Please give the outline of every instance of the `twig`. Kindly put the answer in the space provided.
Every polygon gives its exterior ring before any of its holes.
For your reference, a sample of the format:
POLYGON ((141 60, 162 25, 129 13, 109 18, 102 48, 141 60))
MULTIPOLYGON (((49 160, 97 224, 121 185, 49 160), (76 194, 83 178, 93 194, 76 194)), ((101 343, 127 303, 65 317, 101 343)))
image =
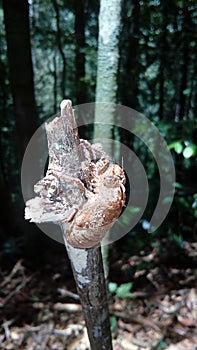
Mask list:
POLYGON ((67 289, 58 288, 57 290, 61 295, 63 297, 69 297, 75 300, 79 301, 80 299, 78 295, 70 291, 66 290, 67 289))
POLYGON ((10 329, 9 331, 9 327, 14 321, 14 319, 7 321, 5 321, 2 325, 2 326, 4 330, 6 339, 9 340, 10 340, 11 336, 10 329))
POLYGON ((77 312, 82 311, 81 305, 80 304, 66 303, 62 304, 64 303, 58 303, 54 304, 53 308, 55 309, 53 310, 62 311, 73 312, 77 312))
POLYGON ((0 286, 1 288, 5 286, 6 284, 10 282, 13 277, 20 269, 24 270, 24 267, 22 265, 22 261, 24 260, 20 259, 14 266, 12 270, 9 275, 5 277, 5 279, 1 282, 0 286))
POLYGON ((0 306, 2 307, 6 305, 11 298, 19 293, 25 286, 33 277, 34 276, 28 276, 30 277, 26 277, 24 281, 19 285, 4 299, 2 304, 0 306))
POLYGON ((158 322, 156 322, 147 318, 147 317, 142 316, 136 313, 129 314, 125 315, 125 312, 120 312, 114 311, 113 314, 118 317, 119 317, 127 322, 132 322, 140 324, 144 326, 148 326, 154 329, 155 331, 160 332, 161 332, 162 326, 163 325, 158 322))

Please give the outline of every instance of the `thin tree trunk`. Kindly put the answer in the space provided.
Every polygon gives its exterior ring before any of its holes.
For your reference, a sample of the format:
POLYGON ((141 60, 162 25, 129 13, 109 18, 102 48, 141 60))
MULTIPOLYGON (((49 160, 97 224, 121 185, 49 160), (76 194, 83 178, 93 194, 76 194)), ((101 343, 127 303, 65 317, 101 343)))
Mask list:
POLYGON ((164 70, 166 66, 166 57, 163 52, 167 52, 167 25, 168 17, 167 19, 168 7, 169 6, 168 2, 164 2, 161 4, 162 10, 161 8, 162 16, 162 29, 160 47, 160 62, 159 81, 159 115, 160 119, 163 119, 164 115, 164 104, 165 100, 164 96, 165 88, 165 72, 164 70))
POLYGON ((190 110, 194 116, 197 109, 197 66, 194 70, 191 86, 191 90, 188 104, 188 115, 190 110))
MULTIPOLYGON (((98 55, 97 79, 96 94, 96 102, 116 102, 117 86, 117 75, 119 56, 119 42, 120 22, 121 0, 101 0, 100 4, 99 23, 98 55)), ((103 116, 103 121, 106 122, 106 118, 107 117, 103 116)), ((112 122, 113 120, 113 114, 112 117, 112 122)), ((101 115, 99 119, 100 122, 101 115)))
POLYGON ((160 64, 159 81, 159 115, 161 121, 163 119, 164 105, 164 65, 163 60, 162 58, 160 64))
POLYGON ((127 15, 130 10, 131 5, 130 1, 124 2, 123 15, 123 27, 122 32, 124 36, 125 40, 121 41, 120 48, 122 52, 121 59, 123 65, 121 74, 119 78, 121 83, 122 89, 120 92, 121 98, 122 103, 127 106, 131 107, 135 109, 138 107, 138 96, 139 64, 139 29, 140 7, 140 0, 134 0, 132 3, 133 8, 131 17, 127 15))
POLYGON ((53 93, 54 99, 53 106, 54 114, 57 113, 57 72, 56 59, 56 55, 54 55, 53 60, 53 80, 54 78, 53 87, 53 93))
POLYGON ((75 79, 76 99, 76 103, 78 104, 85 103, 86 101, 86 85, 84 80, 85 76, 85 51, 84 53, 85 47, 85 23, 86 19, 85 12, 85 1, 79 1, 75 0, 75 79))
MULTIPOLYGON (((29 6, 27 0, 3 0, 4 17, 8 52, 8 60, 10 72, 10 81, 14 107, 14 112, 16 123, 16 135, 18 147, 19 159, 22 160, 25 149, 30 139, 37 127, 37 114, 35 102, 32 60, 31 55, 29 24, 29 6)), ((25 252, 29 258, 30 256, 38 258, 42 255, 43 243, 44 237, 36 226, 29 227, 24 221, 23 216, 23 212, 24 206, 22 196, 20 198, 15 204, 15 217, 21 233, 26 231, 25 240, 25 252)))
MULTIPOLYGON (((122 14, 123 22, 122 35, 124 35, 124 40, 121 41, 120 46, 121 55, 120 56, 120 65, 121 73, 119 70, 120 91, 119 91, 122 104, 128 106, 132 108, 137 109, 138 105, 138 93, 139 71, 139 38, 140 0, 134 0, 132 4, 132 14, 128 17, 128 13, 131 9, 131 5, 130 1, 125 1, 123 4, 123 9, 122 14)), ((133 141, 133 135, 130 134, 123 129, 120 136, 121 142, 128 146, 128 147, 132 147, 133 141)))
MULTIPOLYGON (((98 53, 97 79, 96 92, 95 124, 94 129, 94 139, 103 138, 109 140, 113 140, 113 126, 106 127, 107 123, 115 125, 114 115, 117 90, 117 77, 119 57, 119 40, 120 24, 121 0, 101 0, 100 4, 99 23, 98 53), (99 102, 106 102, 111 104, 99 104, 99 102)), ((106 280, 108 277, 108 246, 103 246, 102 251, 106 280)), ((111 141, 105 145, 105 150, 112 156, 113 153, 111 141)))
POLYGON ((56 15, 57 37, 56 35, 57 41, 57 43, 61 58, 62 58, 62 69, 61 86, 61 93, 63 99, 65 97, 66 89, 66 55, 65 57, 64 51, 62 47, 61 37, 62 35, 60 24, 60 19, 59 8, 56 0, 52 0, 56 15))
POLYGON ((179 114, 179 120, 182 120, 184 117, 186 109, 186 96, 184 92, 187 87, 188 68, 189 62, 189 48, 186 40, 184 44, 184 45, 182 70, 182 74, 180 88, 179 107, 180 105, 179 114))
POLYGON ((11 195, 8 181, 6 171, 4 167, 1 149, 0 150, 0 195, 1 193, 0 210, 1 214, 0 231, 1 233, 1 231, 5 233, 5 237, 2 238, 4 238, 10 234, 13 234, 14 229, 15 225, 15 220, 13 212, 13 208, 11 204, 11 195))
MULTIPOLYGON (((98 57, 97 75, 96 96, 96 103, 101 102, 114 103, 116 102, 117 86, 117 76, 119 56, 119 48, 118 46, 119 42, 120 22, 121 0, 101 0, 100 6, 99 21, 98 57)), ((104 123, 114 123, 114 111, 113 107, 109 108, 104 114, 100 106, 95 112, 95 122, 104 123)), ((112 137, 112 130, 109 130, 109 128, 99 127, 95 126, 94 133, 95 138, 101 137, 111 139, 112 137)))
POLYGON ((190 57, 190 47, 188 43, 188 27, 192 26, 191 21, 190 14, 188 8, 188 3, 184 0, 183 7, 183 34, 181 40, 182 38, 182 60, 181 69, 182 73, 180 85, 179 102, 179 108, 178 119, 181 120, 183 119, 186 111, 186 101, 187 95, 186 97, 185 91, 187 87, 188 74, 188 70, 190 57))

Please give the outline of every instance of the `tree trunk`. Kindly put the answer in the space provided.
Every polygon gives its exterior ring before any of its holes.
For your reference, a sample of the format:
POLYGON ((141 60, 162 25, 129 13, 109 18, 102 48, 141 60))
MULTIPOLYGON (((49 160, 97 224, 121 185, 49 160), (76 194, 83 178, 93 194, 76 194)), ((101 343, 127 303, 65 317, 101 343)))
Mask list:
POLYGON ((186 96, 184 92, 185 91, 187 87, 188 73, 189 62, 190 54, 190 45, 188 44, 189 40, 188 35, 188 27, 192 26, 191 21, 190 14, 188 10, 188 2, 187 4, 185 0, 184 2, 183 9, 184 10, 183 27, 184 28, 182 40, 183 47, 182 52, 182 63, 181 67, 182 69, 182 73, 180 85, 179 106, 179 120, 183 120, 186 110, 186 96))
POLYGON ((53 96, 54 100, 53 105, 54 114, 58 113, 57 112, 57 70, 56 59, 56 55, 54 55, 53 60, 53 96))
MULTIPOLYGON (((115 125, 114 114, 114 104, 116 103, 117 85, 117 77, 119 57, 119 42, 120 22, 121 0, 101 0, 100 4, 99 23, 98 53, 97 81, 96 92, 95 123, 100 123, 102 124, 95 124, 94 129, 94 139, 103 138, 109 140, 113 140, 113 125, 107 127, 107 123, 115 125), (97 104, 100 102, 106 102, 111 104, 97 104), (106 125, 102 125, 103 122, 106 125)), ((108 278, 108 247, 104 246, 102 249, 103 260, 106 279, 108 278)), ((111 142, 105 145, 105 150, 112 156, 113 151, 111 142)))
POLYGON ((3 0, 4 16, 5 23, 8 54, 8 59, 10 71, 10 78, 16 122, 17 134, 17 138, 19 149, 19 154, 21 160, 27 145, 30 138, 36 129, 37 119, 37 114, 35 104, 33 73, 30 44, 29 21, 29 6, 27 0, 3 0))
POLYGON ((60 17, 58 4, 56 0, 52 0, 56 15, 57 36, 57 43, 60 55, 62 59, 62 69, 61 86, 61 92, 62 98, 64 98, 66 93, 65 89, 66 85, 66 58, 62 47, 61 36, 62 36, 60 24, 60 17))
POLYGON ((182 120, 184 117, 186 109, 186 96, 184 92, 187 86, 188 67, 189 63, 189 48, 186 40, 185 43, 183 51, 183 59, 182 70, 182 74, 180 87, 179 108, 180 106, 179 113, 179 120, 182 120))
POLYGON ((75 79, 76 99, 76 103, 79 104, 87 102, 86 99, 87 99, 86 94, 86 85, 84 80, 85 76, 85 51, 84 53, 85 47, 85 24, 86 20, 85 11, 85 2, 83 1, 78 1, 76 0, 74 6, 75 4, 75 79))
POLYGON ((2 153, 0 148, 0 191, 1 195, 0 208, 1 217, 0 224, 0 232, 1 240, 5 239, 8 235, 13 233, 14 229, 15 221, 13 213, 13 209, 11 203, 11 196, 9 186, 7 180, 6 172, 4 168, 4 165, 2 159, 2 153))
POLYGON ((182 73, 180 83, 179 102, 179 106, 178 119, 181 120, 184 118, 186 111, 186 107, 187 97, 185 93, 186 87, 187 89, 188 76, 188 72, 190 57, 190 49, 189 40, 190 42, 189 34, 189 30, 188 28, 192 27, 191 18, 190 11, 189 13, 188 7, 188 3, 184 0, 183 7, 183 30, 181 39, 182 45, 182 58, 181 71, 182 73))
MULTIPOLYGON (((119 56, 119 48, 118 46, 119 42, 120 22, 121 0, 101 0, 100 6, 99 21, 99 28, 98 51, 98 60, 97 75, 96 98, 96 102, 116 102, 117 84, 117 75, 119 56)), ((102 120, 106 121, 105 116, 102 120)))
MULTIPOLYGON (((34 89, 33 72, 30 43, 29 20, 29 6, 27 0, 3 0, 4 17, 7 43, 9 68, 10 68, 10 81, 13 99, 15 119, 16 121, 16 136, 18 145, 19 159, 22 160, 24 152, 29 141, 36 129, 37 125, 37 113, 35 103, 34 89)), ((26 231, 25 240, 25 252, 28 257, 32 256, 33 258, 41 256, 43 246, 42 244, 44 237, 36 226, 29 227, 23 218, 23 214, 24 206, 22 196, 20 198, 15 204, 15 209, 14 209, 17 225, 21 233, 26 231)), ((17 182, 21 182, 19 178, 17 182)))
MULTIPOLYGON (((96 92, 96 103, 101 102, 114 103, 116 102, 117 86, 117 76, 119 56, 119 48, 118 46, 119 42, 120 20, 121 0, 101 0, 100 6, 99 23, 98 55, 97 79, 96 92)), ((102 108, 99 104, 95 111, 95 123, 110 123, 114 124, 114 110, 113 106, 108 106, 108 110, 104 106, 105 114, 102 108)), ((108 139, 112 139, 112 129, 102 125, 95 125, 94 132, 94 138, 98 138, 100 137, 108 139)))
MULTIPOLYGON (((123 39, 120 44, 120 60, 119 75, 120 89, 119 93, 122 104, 128 106, 132 108, 137 109, 138 105, 138 93, 139 71, 139 29, 140 21, 139 23, 140 13, 140 0, 134 0, 132 4, 132 13, 130 14, 131 9, 131 5, 130 1, 126 1, 123 3, 122 18, 123 24, 122 33, 123 39)), ((133 135, 127 132, 123 129, 121 132, 120 138, 121 142, 128 146, 128 147, 132 147, 133 141, 133 135)))
POLYGON ((162 23, 162 29, 160 47, 160 61, 159 80, 159 115, 160 119, 163 119, 164 115, 165 92, 165 75, 166 61, 166 57, 163 53, 168 51, 167 42, 167 32, 168 16, 167 18, 168 10, 168 5, 169 7, 168 1, 161 3, 162 23))
POLYGON ((133 7, 131 16, 128 15, 131 9, 131 5, 130 1, 124 2, 124 7, 122 12, 123 20, 123 24, 122 35, 124 35, 124 41, 123 39, 120 45, 121 55, 121 69, 122 71, 120 77, 119 77, 122 88, 120 92, 121 100, 124 105, 137 109, 138 105, 138 92, 139 70, 139 29, 140 7, 140 0, 135 0, 131 3, 133 7))

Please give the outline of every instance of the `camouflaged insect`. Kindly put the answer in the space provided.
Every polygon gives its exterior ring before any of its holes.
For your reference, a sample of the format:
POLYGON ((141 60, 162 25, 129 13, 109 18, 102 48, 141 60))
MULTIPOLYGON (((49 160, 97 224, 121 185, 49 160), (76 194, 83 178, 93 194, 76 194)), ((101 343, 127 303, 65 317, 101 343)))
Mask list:
POLYGON ((118 165, 110 162, 109 156, 105 152, 100 144, 91 144, 85 140, 79 139, 78 132, 71 103, 69 100, 63 100, 61 106, 61 115, 45 126, 46 128, 49 151, 49 165, 46 175, 34 186, 34 190, 37 196, 26 203, 25 218, 30 220, 31 222, 40 223, 52 221, 59 224, 68 223, 65 235, 69 244, 76 248, 89 248, 99 243, 119 216, 125 203, 125 177, 123 169, 118 165))

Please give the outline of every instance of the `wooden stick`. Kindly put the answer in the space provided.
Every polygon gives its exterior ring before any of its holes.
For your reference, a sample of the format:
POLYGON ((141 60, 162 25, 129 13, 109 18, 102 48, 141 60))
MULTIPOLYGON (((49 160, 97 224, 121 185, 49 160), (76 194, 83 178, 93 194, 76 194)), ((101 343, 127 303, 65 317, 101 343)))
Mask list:
MULTIPOLYGON (((96 161, 100 172, 100 161, 101 157, 108 160, 108 156, 102 150, 94 148, 86 141, 82 142, 79 138, 71 103, 68 99, 61 102, 61 115, 48 124, 46 124, 46 128, 49 151, 49 166, 45 177, 37 183, 34 187, 37 197, 29 200, 26 204, 26 210, 25 217, 33 222, 47 222, 52 221, 60 224, 62 229, 65 244, 71 263, 72 268, 83 310, 91 347, 92 350, 112 350, 112 344, 110 328, 108 305, 106 288, 101 251, 100 246, 100 241, 92 247, 91 237, 84 249, 86 239, 79 229, 79 233, 84 237, 76 239, 77 248, 68 243, 68 227, 72 226, 73 219, 78 211, 85 205, 87 206, 88 200, 94 197, 91 191, 91 179, 87 169, 94 167, 96 161), (84 166, 86 171, 81 171, 84 166)), ((103 233, 101 235, 97 232, 98 239, 102 239, 103 233)), ((106 167, 105 162, 102 166, 106 167)))
POLYGON ((110 328, 109 315, 107 296, 102 257, 100 246, 86 249, 80 249, 74 248, 65 240, 65 244, 71 264, 78 292, 82 306, 90 343, 92 350, 112 350, 112 344, 110 328))

